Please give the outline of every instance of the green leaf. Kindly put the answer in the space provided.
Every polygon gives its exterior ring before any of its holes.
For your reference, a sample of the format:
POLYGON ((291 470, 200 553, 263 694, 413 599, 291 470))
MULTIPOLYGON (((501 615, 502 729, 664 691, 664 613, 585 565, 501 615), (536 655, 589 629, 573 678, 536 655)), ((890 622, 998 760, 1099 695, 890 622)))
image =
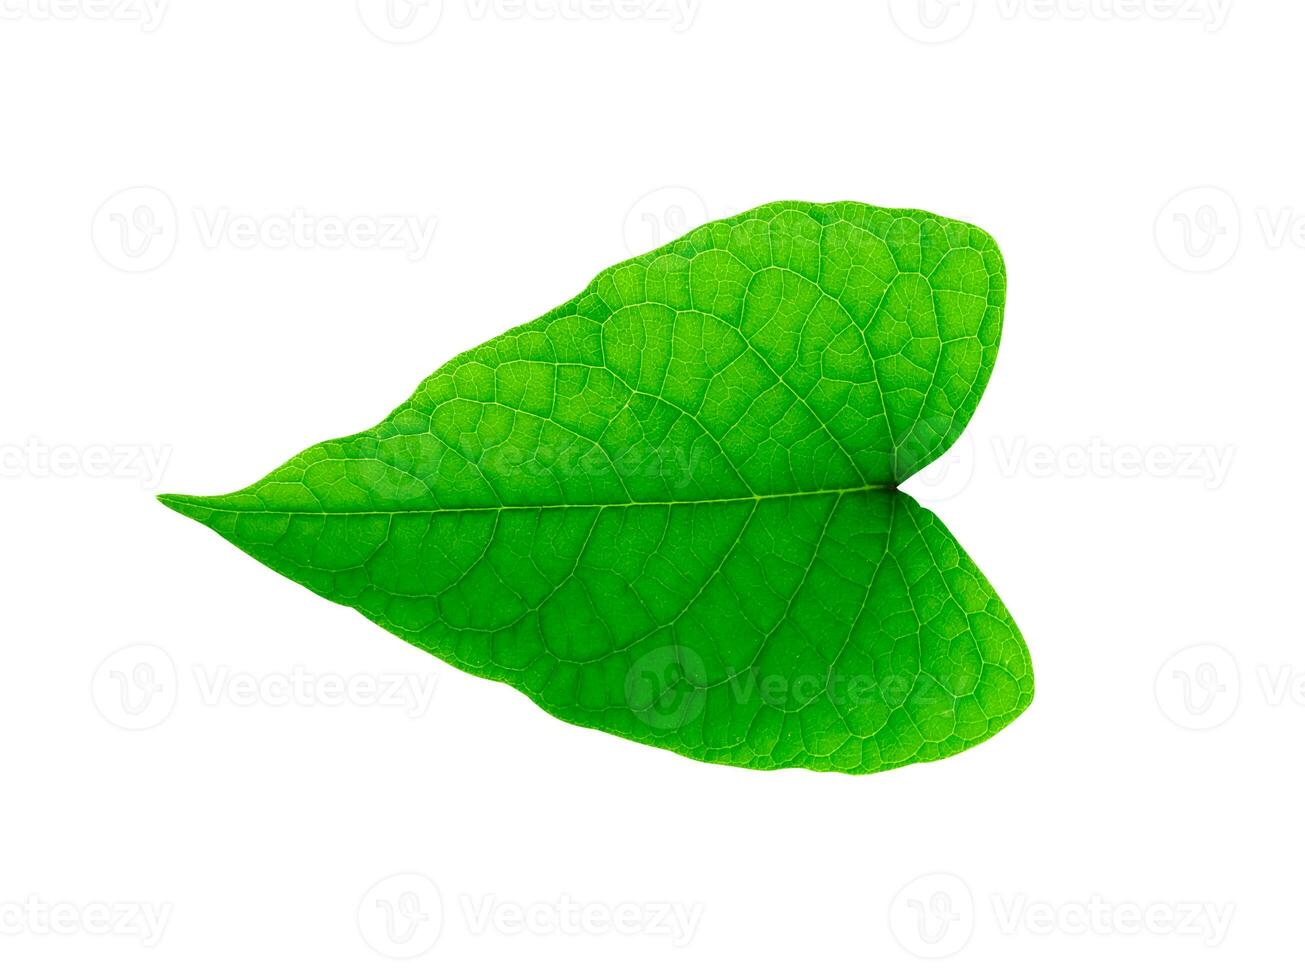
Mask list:
POLYGON ((864 773, 952 755, 993 735, 1029 705, 1034 687, 1027 649, 1002 601, 939 520, 895 487, 953 444, 976 407, 995 360, 1005 294, 1005 268, 992 238, 972 225, 913 210, 780 202, 701 227, 661 249, 609 268, 575 299, 448 362, 376 428, 311 447, 244 491, 213 497, 164 495, 165 504, 207 525, 266 565, 466 671, 511 684, 555 716, 703 760, 766 769, 790 766, 864 773))

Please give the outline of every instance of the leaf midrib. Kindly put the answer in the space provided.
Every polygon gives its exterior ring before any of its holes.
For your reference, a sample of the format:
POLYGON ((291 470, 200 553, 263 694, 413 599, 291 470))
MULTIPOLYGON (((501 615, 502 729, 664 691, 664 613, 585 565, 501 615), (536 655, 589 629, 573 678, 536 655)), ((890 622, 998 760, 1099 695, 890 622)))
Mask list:
POLYGON ((311 516, 392 516, 398 514, 467 513, 489 513, 506 511, 575 510, 741 503, 783 499, 845 495, 851 493, 895 491, 898 487, 893 484, 868 484, 856 487, 766 494, 752 494, 727 497, 674 500, 574 503, 511 504, 464 507, 396 508, 384 510, 337 510, 271 507, 239 507, 213 503, 216 498, 169 494, 159 495, 158 499, 167 506, 201 507, 215 512, 232 513, 300 515, 311 516))

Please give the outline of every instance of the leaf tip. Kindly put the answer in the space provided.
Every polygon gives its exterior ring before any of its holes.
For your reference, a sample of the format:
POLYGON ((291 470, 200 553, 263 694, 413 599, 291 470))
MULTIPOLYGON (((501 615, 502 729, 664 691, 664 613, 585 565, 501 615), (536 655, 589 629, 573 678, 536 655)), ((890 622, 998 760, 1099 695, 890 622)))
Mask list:
POLYGON ((212 508, 207 504, 208 498, 182 494, 164 493, 156 496, 158 501, 170 509, 193 519, 203 521, 205 516, 211 512, 212 508))

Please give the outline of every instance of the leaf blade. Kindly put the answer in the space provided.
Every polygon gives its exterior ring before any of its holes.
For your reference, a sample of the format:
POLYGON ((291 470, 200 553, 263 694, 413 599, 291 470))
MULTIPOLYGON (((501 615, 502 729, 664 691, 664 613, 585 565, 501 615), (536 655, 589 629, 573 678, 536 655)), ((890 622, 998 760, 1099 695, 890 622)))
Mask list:
POLYGON ((214 498, 168 496, 165 504, 207 524, 262 562, 464 669, 512 684, 557 717, 707 760, 768 769, 788 765, 867 772, 949 755, 988 737, 1022 711, 1033 695, 1027 648, 1000 600, 939 521, 891 487, 947 449, 974 410, 995 358, 1005 284, 999 251, 978 228, 919 212, 782 202, 698 229, 676 243, 603 272, 578 298, 451 361, 375 429, 312 447, 246 490, 214 498), (821 685, 807 697, 793 687, 825 677, 865 689, 854 699, 821 685), (838 530, 839 554, 821 553, 831 523, 838 530), (857 634, 868 615, 877 633, 857 634))

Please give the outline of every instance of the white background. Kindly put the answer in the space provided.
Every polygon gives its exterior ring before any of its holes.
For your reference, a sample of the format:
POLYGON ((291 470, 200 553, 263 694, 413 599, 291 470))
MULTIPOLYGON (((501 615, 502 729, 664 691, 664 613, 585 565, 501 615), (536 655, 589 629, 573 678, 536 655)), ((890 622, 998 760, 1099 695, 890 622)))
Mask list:
POLYGON ((412 9, 340 2, 5 0, 0 26, 0 244, 3 675, 0 692, 5 794, 0 816, 0 970, 6 977, 857 976, 1254 976, 1297 961, 1305 866, 1300 849, 1300 395, 1305 141, 1298 118, 1304 9, 1284 2, 1051 2, 810 3, 731 0, 450 0, 412 9), (152 499, 157 490, 214 494, 245 485, 306 445, 374 424, 447 358, 572 296, 600 269, 702 221, 783 197, 919 207, 981 223, 1004 248, 1010 292, 999 364, 965 440, 907 488, 934 507, 997 587, 1028 638, 1039 686, 1033 707, 992 742, 945 761, 861 778, 711 767, 553 720, 514 691, 460 673, 275 574, 152 499), (395 215, 420 232, 385 248, 368 233, 395 215))

